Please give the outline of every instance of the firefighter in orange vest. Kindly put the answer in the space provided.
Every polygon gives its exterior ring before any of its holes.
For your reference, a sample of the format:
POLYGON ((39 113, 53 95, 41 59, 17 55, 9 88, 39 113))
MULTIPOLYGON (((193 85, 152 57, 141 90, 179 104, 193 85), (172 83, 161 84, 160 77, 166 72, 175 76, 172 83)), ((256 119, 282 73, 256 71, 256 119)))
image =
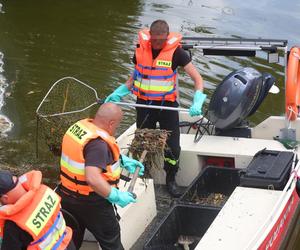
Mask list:
MULTIPOLYGON (((110 95, 106 98, 105 102, 119 102, 125 96, 131 92, 136 95, 138 104, 148 104, 162 106, 178 107, 177 96, 177 67, 182 66, 186 73, 191 77, 194 82, 195 92, 192 105, 189 110, 191 116, 201 115, 201 109, 207 95, 203 94, 203 81, 201 76, 191 62, 190 56, 181 48, 180 43, 182 37, 179 33, 169 32, 169 25, 163 20, 156 20, 150 25, 150 30, 146 29, 140 31, 138 35, 139 39, 133 60, 135 67, 134 73, 127 82, 119 87, 110 95)), ((180 152, 179 135, 180 137, 179 124, 179 117, 178 112, 174 111, 141 108, 137 108, 137 128, 156 128, 156 123, 159 122, 160 128, 172 131, 167 141, 168 149, 165 154, 164 168, 166 172, 166 182, 169 193, 175 197, 181 196, 181 191, 174 180, 179 167, 178 163, 180 152)))
POLYGON ((19 250, 23 249, 34 250, 54 249, 59 250, 76 250, 72 240, 72 232, 71 228, 67 227, 60 209, 60 197, 51 189, 41 183, 42 175, 40 171, 31 171, 19 177, 13 176, 9 171, 0 171, 0 200, 2 205, 0 208, 0 236, 2 240, 1 250, 19 250))
POLYGON ((101 105, 93 119, 84 119, 77 122, 69 128, 63 138, 61 161, 61 184, 59 188, 59 192, 62 198, 62 207, 72 214, 76 218, 79 223, 80 231, 75 234, 73 240, 78 250, 81 246, 84 234, 86 228, 94 235, 103 250, 113 249, 116 250, 123 249, 120 238, 120 227, 114 209, 114 204, 124 207, 136 201, 132 193, 120 191, 117 187, 119 180, 122 167, 126 168, 129 172, 134 173, 137 166, 141 167, 140 175, 142 175, 145 167, 139 162, 124 155, 120 156, 120 150, 115 140, 114 135, 123 115, 121 108, 115 104, 111 103, 106 103, 101 105))

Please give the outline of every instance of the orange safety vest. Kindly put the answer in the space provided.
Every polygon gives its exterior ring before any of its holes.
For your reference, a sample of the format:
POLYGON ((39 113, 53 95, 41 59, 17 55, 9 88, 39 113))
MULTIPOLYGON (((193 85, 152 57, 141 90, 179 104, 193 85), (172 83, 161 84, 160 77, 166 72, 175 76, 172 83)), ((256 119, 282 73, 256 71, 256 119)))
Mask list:
POLYGON ((26 191, 28 192, 20 198, 15 204, 10 204, 0 207, 0 212, 1 238, 3 235, 3 228, 6 220, 14 221, 21 229, 27 232, 32 236, 33 240, 27 248, 29 250, 65 250, 72 238, 72 232, 71 228, 67 227, 62 214, 60 211, 60 202, 61 198, 51 189, 45 185, 41 184, 42 175, 40 171, 31 171, 19 177, 19 181, 26 191))
POLYGON ((132 91, 137 97, 146 100, 157 100, 176 101, 176 95, 177 97, 176 89, 177 71, 172 71, 172 61, 173 55, 176 49, 180 44, 182 37, 180 33, 171 32, 168 37, 165 45, 157 57, 153 60, 149 29, 146 29, 139 32, 139 44, 138 44, 135 52, 136 62, 133 78, 134 81, 132 91))
POLYGON ((61 167, 61 172, 60 177, 62 186, 74 192, 84 195, 89 195, 90 192, 94 192, 92 188, 87 183, 85 177, 85 161, 83 151, 86 144, 93 139, 100 138, 108 144, 112 152, 114 163, 106 166, 106 171, 101 172, 101 175, 106 181, 112 185, 116 185, 119 181, 121 170, 120 163, 119 165, 120 149, 116 143, 115 138, 111 136, 104 130, 99 128, 92 123, 92 119, 83 119, 72 125, 67 131, 63 138, 61 159, 60 163, 61 167))

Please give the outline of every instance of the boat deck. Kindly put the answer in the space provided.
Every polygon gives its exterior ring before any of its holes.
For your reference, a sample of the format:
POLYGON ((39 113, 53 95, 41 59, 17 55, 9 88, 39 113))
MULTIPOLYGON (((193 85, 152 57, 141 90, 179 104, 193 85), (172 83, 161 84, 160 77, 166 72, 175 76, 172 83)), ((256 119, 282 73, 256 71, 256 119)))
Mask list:
POLYGON ((197 250, 204 249, 235 249, 237 250, 245 248, 261 226, 274 207, 282 191, 252 188, 237 187, 205 234, 196 248, 197 250), (218 240, 216 240, 216 235, 218 235, 218 240), (238 232, 245 232, 243 233, 237 233, 238 232))
MULTIPOLYGON (((181 134, 180 142, 181 150, 180 162, 187 164, 182 164, 176 177, 177 182, 181 186, 188 186, 201 171, 203 164, 203 160, 205 156, 228 157, 234 158, 235 166, 237 168, 246 168, 256 153, 265 148, 271 150, 287 151, 287 149, 279 142, 274 140, 270 140, 250 138, 242 138, 215 136, 203 135, 201 139, 198 143, 194 143, 194 134, 181 134)), ((158 184, 158 181, 154 182, 158 184)))
MULTIPOLYGON (((168 212, 170 208, 174 201, 167 191, 165 185, 154 185, 154 188, 156 200, 157 215, 156 216, 151 222, 144 230, 140 237, 138 239, 129 249, 132 250, 141 250, 146 242, 150 237, 153 231, 161 221, 168 212)), ((85 241, 80 249, 81 250, 97 250, 101 249, 95 241, 85 241)), ((185 188, 182 188, 183 192, 185 188)), ((124 246, 127 250, 126 246, 124 246)))
MULTIPOLYGON (((224 206, 207 232, 203 237, 196 249, 245 249, 259 230, 263 227, 271 227, 275 216, 274 206, 279 199, 282 192, 273 190, 250 188, 237 187, 224 206), (270 217, 268 221, 265 220, 270 217)), ((180 168, 176 178, 177 181, 180 186, 187 187, 202 170, 205 163, 205 157, 210 156, 234 158, 235 168, 246 168, 256 153, 265 148, 271 150, 286 151, 287 149, 278 141, 273 139, 274 136, 278 136, 282 127, 284 127, 284 118, 271 117, 253 129, 253 138, 245 138, 227 137, 208 135, 204 135, 198 143, 194 143, 194 134, 181 134, 181 147, 180 168)), ((125 249, 137 250, 142 248, 155 228, 160 224, 161 220, 167 213, 172 204, 172 200, 165 191, 164 181, 166 176, 162 169, 154 174, 153 182, 147 185, 147 188, 141 183, 137 185, 135 191, 138 196, 138 202, 120 210, 123 216, 121 221, 122 239, 125 249), (143 218, 148 215, 147 219, 143 218)), ((118 138, 118 143, 124 154, 134 134, 135 125, 132 125, 129 129, 118 138)), ((86 244, 80 249, 84 250, 98 248, 94 242, 94 245, 86 244)), ((300 118, 293 125, 295 129, 300 127, 300 118)), ((300 155, 299 147, 295 152, 300 155)), ((299 133, 297 133, 297 140, 300 140, 299 133)), ((253 249, 250 245, 248 249, 253 249)))
POLYGON ((93 241, 94 242, 84 241, 81 248, 79 249, 82 250, 98 250, 100 249, 97 242, 93 241))

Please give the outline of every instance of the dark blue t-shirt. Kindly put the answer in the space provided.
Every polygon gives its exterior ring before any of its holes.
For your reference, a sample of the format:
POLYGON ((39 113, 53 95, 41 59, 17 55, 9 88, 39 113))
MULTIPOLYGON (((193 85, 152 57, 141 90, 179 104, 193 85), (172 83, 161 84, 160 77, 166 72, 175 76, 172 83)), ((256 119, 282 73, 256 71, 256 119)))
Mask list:
POLYGON ((98 167, 104 170, 106 170, 106 166, 113 163, 114 162, 112 152, 109 146, 106 142, 99 138, 95 139, 94 139, 87 143, 84 149, 83 153, 85 161, 85 166, 93 166, 98 167))

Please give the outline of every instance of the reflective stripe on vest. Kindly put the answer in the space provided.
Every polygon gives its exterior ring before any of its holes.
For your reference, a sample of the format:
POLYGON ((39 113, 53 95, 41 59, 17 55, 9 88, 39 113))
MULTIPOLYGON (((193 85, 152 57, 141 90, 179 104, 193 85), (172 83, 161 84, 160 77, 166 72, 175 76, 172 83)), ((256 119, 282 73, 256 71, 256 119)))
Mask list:
POLYGON ((72 173, 74 173, 74 177, 76 175, 80 175, 84 176, 85 164, 83 163, 77 162, 71 159, 63 153, 62 152, 61 159, 61 166, 65 167, 67 169, 72 173))
POLYGON ((74 192, 84 195, 89 195, 90 192, 93 192, 92 188, 86 183, 85 174, 85 160, 83 154, 84 147, 92 139, 100 138, 107 143, 111 150, 115 161, 112 165, 106 166, 106 171, 102 170, 101 176, 112 185, 118 183, 121 171, 121 168, 119 162, 119 158, 120 152, 114 138, 105 131, 95 126, 90 119, 84 119, 72 125, 68 130, 63 138, 63 142, 61 160, 61 173, 60 178, 64 187, 74 192))
POLYGON ((143 99, 141 96, 147 97, 147 100, 169 100, 168 97, 168 95, 173 93, 175 91, 173 90, 169 91, 171 92, 162 93, 158 93, 154 91, 143 91, 135 87, 133 87, 132 90, 133 92, 137 92, 139 93, 139 97, 143 99))
POLYGON ((66 225, 62 215, 61 212, 59 212, 55 221, 51 227, 46 234, 38 240, 29 244, 32 246, 37 244, 37 246, 41 249, 49 250, 54 249, 54 245, 57 245, 58 248, 59 244, 56 244, 65 236, 66 230, 66 225))
POLYGON ((150 35, 149 30, 143 30, 139 32, 139 42, 140 46, 138 46, 135 53, 136 57, 136 63, 133 77, 134 81, 132 91, 139 98, 146 100, 160 100, 175 101, 177 96, 176 89, 177 72, 172 70, 172 60, 174 52, 179 45, 182 36, 177 33, 170 33, 166 44, 155 59, 152 58, 152 51, 150 41, 150 35))
MULTIPOLYGON (((136 80, 134 82, 134 87, 142 90, 143 91, 155 91, 159 92, 159 91, 163 90, 163 92, 167 92, 174 90, 174 86, 172 82, 164 82, 148 80, 144 80, 141 82, 140 82, 136 80)), ((163 94, 165 93, 161 93, 163 94)))
MULTIPOLYGON (((62 152, 61 159, 61 166, 67 170, 69 172, 68 175, 72 175, 73 178, 75 178, 75 176, 80 176, 83 178, 77 179, 84 181, 85 179, 84 174, 85 176, 85 164, 83 163, 77 162, 71 159, 63 153, 62 152)), ((118 161, 111 165, 106 166, 110 169, 106 171, 109 172, 113 179, 120 175, 121 171, 120 165, 119 161, 118 161)))

